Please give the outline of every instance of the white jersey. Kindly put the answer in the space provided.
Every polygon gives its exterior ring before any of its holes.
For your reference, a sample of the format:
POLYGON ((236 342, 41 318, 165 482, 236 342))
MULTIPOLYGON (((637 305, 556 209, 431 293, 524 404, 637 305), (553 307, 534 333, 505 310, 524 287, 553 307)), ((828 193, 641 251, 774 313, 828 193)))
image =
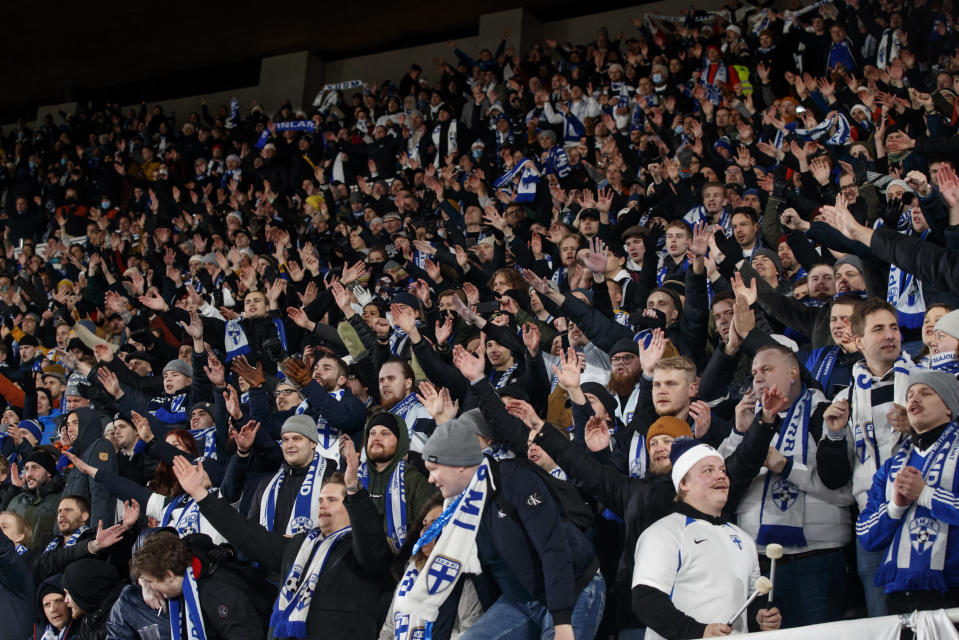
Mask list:
MULTIPOLYGON (((652 587, 668 595, 676 609, 704 624, 726 623, 751 594, 756 580, 760 575, 757 550, 752 538, 737 526, 729 523, 718 525, 676 512, 659 520, 644 531, 637 542, 632 583, 633 588, 640 585, 652 587)), ((748 631, 747 615, 744 611, 733 624, 733 633, 744 633, 748 631)), ((662 637, 650 628, 646 632, 646 640, 658 640, 662 637)))

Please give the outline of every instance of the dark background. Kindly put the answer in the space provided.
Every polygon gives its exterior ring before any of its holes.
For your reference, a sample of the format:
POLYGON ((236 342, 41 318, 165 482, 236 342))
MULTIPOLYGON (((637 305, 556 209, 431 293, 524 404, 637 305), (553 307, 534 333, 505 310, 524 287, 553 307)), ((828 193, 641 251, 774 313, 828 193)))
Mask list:
MULTIPOLYGON (((326 61, 477 34, 480 15, 518 7, 511 0, 478 0, 463 2, 437 0, 340 2, 294 0, 252 3, 225 0, 164 3, 109 0, 61 3, 51 5, 25 1, 4 3, 4 33, 0 41, 0 73, 5 91, 0 92, 0 122, 10 122, 19 116, 33 117, 36 105, 104 98, 127 104, 167 99, 257 84, 260 58, 309 49, 326 61)), ((541 20, 548 21, 634 5, 636 1, 585 3, 572 0, 528 0, 522 5, 541 20)))

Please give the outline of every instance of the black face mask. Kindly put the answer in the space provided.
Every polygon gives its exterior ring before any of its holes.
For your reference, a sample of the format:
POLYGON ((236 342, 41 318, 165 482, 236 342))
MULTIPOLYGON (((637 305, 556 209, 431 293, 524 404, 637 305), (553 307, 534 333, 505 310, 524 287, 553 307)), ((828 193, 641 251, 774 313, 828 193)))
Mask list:
POLYGON ((67 197, 65 201, 68 204, 75 204, 77 201, 76 197, 67 197))

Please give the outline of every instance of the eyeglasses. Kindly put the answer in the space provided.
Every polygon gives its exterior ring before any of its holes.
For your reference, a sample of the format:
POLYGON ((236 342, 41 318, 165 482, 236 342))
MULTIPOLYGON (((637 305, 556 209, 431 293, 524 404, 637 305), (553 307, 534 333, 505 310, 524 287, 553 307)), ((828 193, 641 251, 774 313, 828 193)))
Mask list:
POLYGON ((298 393, 291 389, 281 389, 283 390, 278 390, 274 392, 275 397, 286 396, 298 393))
POLYGON ((858 190, 858 189, 857 185, 853 184, 849 184, 845 185, 840 185, 840 187, 839 187, 841 191, 849 191, 858 190))
POLYGON ((628 364, 635 360, 636 356, 634 355, 625 355, 621 356, 615 356, 611 358, 611 362, 613 365, 622 364, 628 364))

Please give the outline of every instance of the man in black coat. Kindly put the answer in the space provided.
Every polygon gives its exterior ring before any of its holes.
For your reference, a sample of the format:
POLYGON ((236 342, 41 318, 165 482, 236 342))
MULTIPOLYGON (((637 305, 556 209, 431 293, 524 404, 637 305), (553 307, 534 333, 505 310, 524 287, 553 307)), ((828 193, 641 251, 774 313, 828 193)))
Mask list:
MULTIPOLYGON (((174 462, 174 469, 182 487, 196 500, 201 512, 237 549, 269 571, 278 572, 284 577, 284 589, 291 588, 298 593, 309 588, 303 581, 313 582, 305 620, 305 638, 319 640, 372 640, 377 635, 380 616, 375 604, 389 587, 382 583, 388 574, 391 555, 381 520, 369 496, 357 479, 358 456, 341 448, 341 454, 347 458, 347 481, 338 472, 325 480, 319 495, 318 529, 289 538, 280 533, 274 533, 242 517, 226 501, 208 493, 204 487, 202 466, 195 467, 180 457, 174 462), (309 560, 294 563, 305 549, 311 559, 327 538, 335 539, 317 577, 309 574, 309 560)), ((288 610, 280 611, 281 624, 287 622, 288 610)), ((270 631, 269 638, 288 637, 274 634, 275 626, 270 631)))

